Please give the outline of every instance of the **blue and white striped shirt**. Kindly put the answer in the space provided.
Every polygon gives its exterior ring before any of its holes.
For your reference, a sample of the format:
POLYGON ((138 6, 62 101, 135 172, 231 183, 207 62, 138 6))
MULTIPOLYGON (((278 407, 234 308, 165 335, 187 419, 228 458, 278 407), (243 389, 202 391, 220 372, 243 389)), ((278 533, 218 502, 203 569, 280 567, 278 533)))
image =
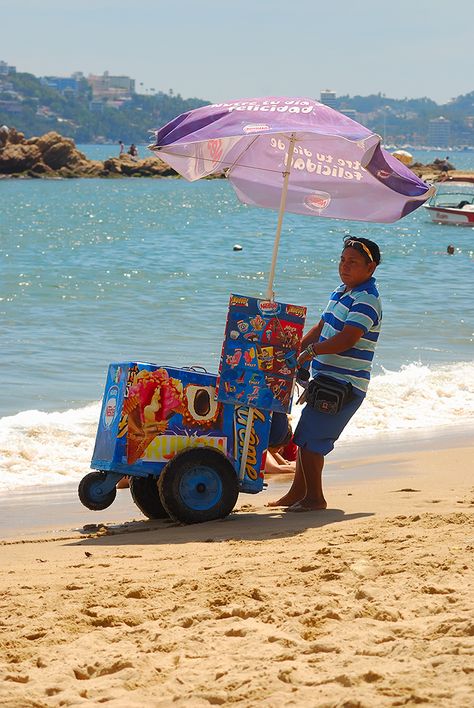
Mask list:
POLYGON ((369 384, 372 362, 381 327, 382 313, 381 302, 374 277, 346 292, 344 283, 333 292, 322 316, 324 323, 319 342, 324 341, 342 331, 345 325, 349 325, 360 328, 363 332, 362 336, 352 348, 338 354, 317 355, 312 364, 313 376, 319 372, 340 380, 351 383, 355 387, 357 395, 365 395, 369 384))

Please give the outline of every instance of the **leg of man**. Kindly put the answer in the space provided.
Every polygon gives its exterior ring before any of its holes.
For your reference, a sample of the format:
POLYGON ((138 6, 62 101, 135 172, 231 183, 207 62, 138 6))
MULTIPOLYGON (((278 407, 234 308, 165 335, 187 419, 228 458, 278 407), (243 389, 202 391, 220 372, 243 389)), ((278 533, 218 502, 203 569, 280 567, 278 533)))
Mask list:
POLYGON ((290 488, 286 494, 278 500, 267 504, 268 507, 290 506, 296 503, 306 495, 306 484, 300 457, 299 453, 296 460, 296 468, 294 477, 290 488))
POLYGON ((300 448, 298 454, 298 462, 303 474, 306 490, 305 495, 299 499, 296 503, 289 507, 289 511, 312 510, 322 510, 327 508, 327 503, 324 497, 322 485, 322 473, 324 465, 324 456, 319 453, 308 450, 310 449, 300 448))

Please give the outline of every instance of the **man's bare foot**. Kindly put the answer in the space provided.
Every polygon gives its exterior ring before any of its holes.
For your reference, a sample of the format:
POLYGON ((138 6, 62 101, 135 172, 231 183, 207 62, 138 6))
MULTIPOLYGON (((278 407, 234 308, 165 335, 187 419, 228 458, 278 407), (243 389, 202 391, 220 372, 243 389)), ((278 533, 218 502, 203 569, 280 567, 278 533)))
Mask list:
POLYGON ((268 502, 266 506, 269 507, 289 507, 293 505, 299 501, 298 497, 291 496, 287 494, 283 496, 283 497, 276 501, 268 502))
POLYGON ((316 500, 302 499, 290 506, 288 506, 287 511, 294 512, 302 512, 320 510, 325 510, 327 507, 327 503, 325 499, 320 500, 316 500))

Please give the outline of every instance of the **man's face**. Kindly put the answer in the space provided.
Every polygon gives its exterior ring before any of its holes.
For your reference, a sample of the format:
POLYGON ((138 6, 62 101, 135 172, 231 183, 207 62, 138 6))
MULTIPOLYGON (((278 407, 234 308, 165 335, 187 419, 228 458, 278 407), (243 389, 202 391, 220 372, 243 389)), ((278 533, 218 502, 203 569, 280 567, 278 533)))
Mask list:
POLYGON ((353 288, 369 279, 372 275, 376 267, 375 262, 368 262, 366 257, 353 247, 345 247, 342 253, 339 264, 339 272, 342 282, 349 288, 353 288))

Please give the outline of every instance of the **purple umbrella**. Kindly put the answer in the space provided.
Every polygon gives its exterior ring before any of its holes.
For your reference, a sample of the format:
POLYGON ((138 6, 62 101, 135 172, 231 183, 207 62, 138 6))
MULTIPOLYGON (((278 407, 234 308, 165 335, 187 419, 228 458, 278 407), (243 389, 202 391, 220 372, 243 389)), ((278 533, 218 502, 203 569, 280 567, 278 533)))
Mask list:
POLYGON ((316 101, 304 98, 265 97, 204 106, 179 116, 156 132, 156 144, 149 148, 190 182, 223 170, 243 203, 280 210, 279 214, 267 292, 268 299, 273 299, 273 280, 284 211, 314 216, 386 223, 398 220, 423 204, 431 195, 432 190, 403 164, 382 149, 380 137, 346 116, 316 101))

